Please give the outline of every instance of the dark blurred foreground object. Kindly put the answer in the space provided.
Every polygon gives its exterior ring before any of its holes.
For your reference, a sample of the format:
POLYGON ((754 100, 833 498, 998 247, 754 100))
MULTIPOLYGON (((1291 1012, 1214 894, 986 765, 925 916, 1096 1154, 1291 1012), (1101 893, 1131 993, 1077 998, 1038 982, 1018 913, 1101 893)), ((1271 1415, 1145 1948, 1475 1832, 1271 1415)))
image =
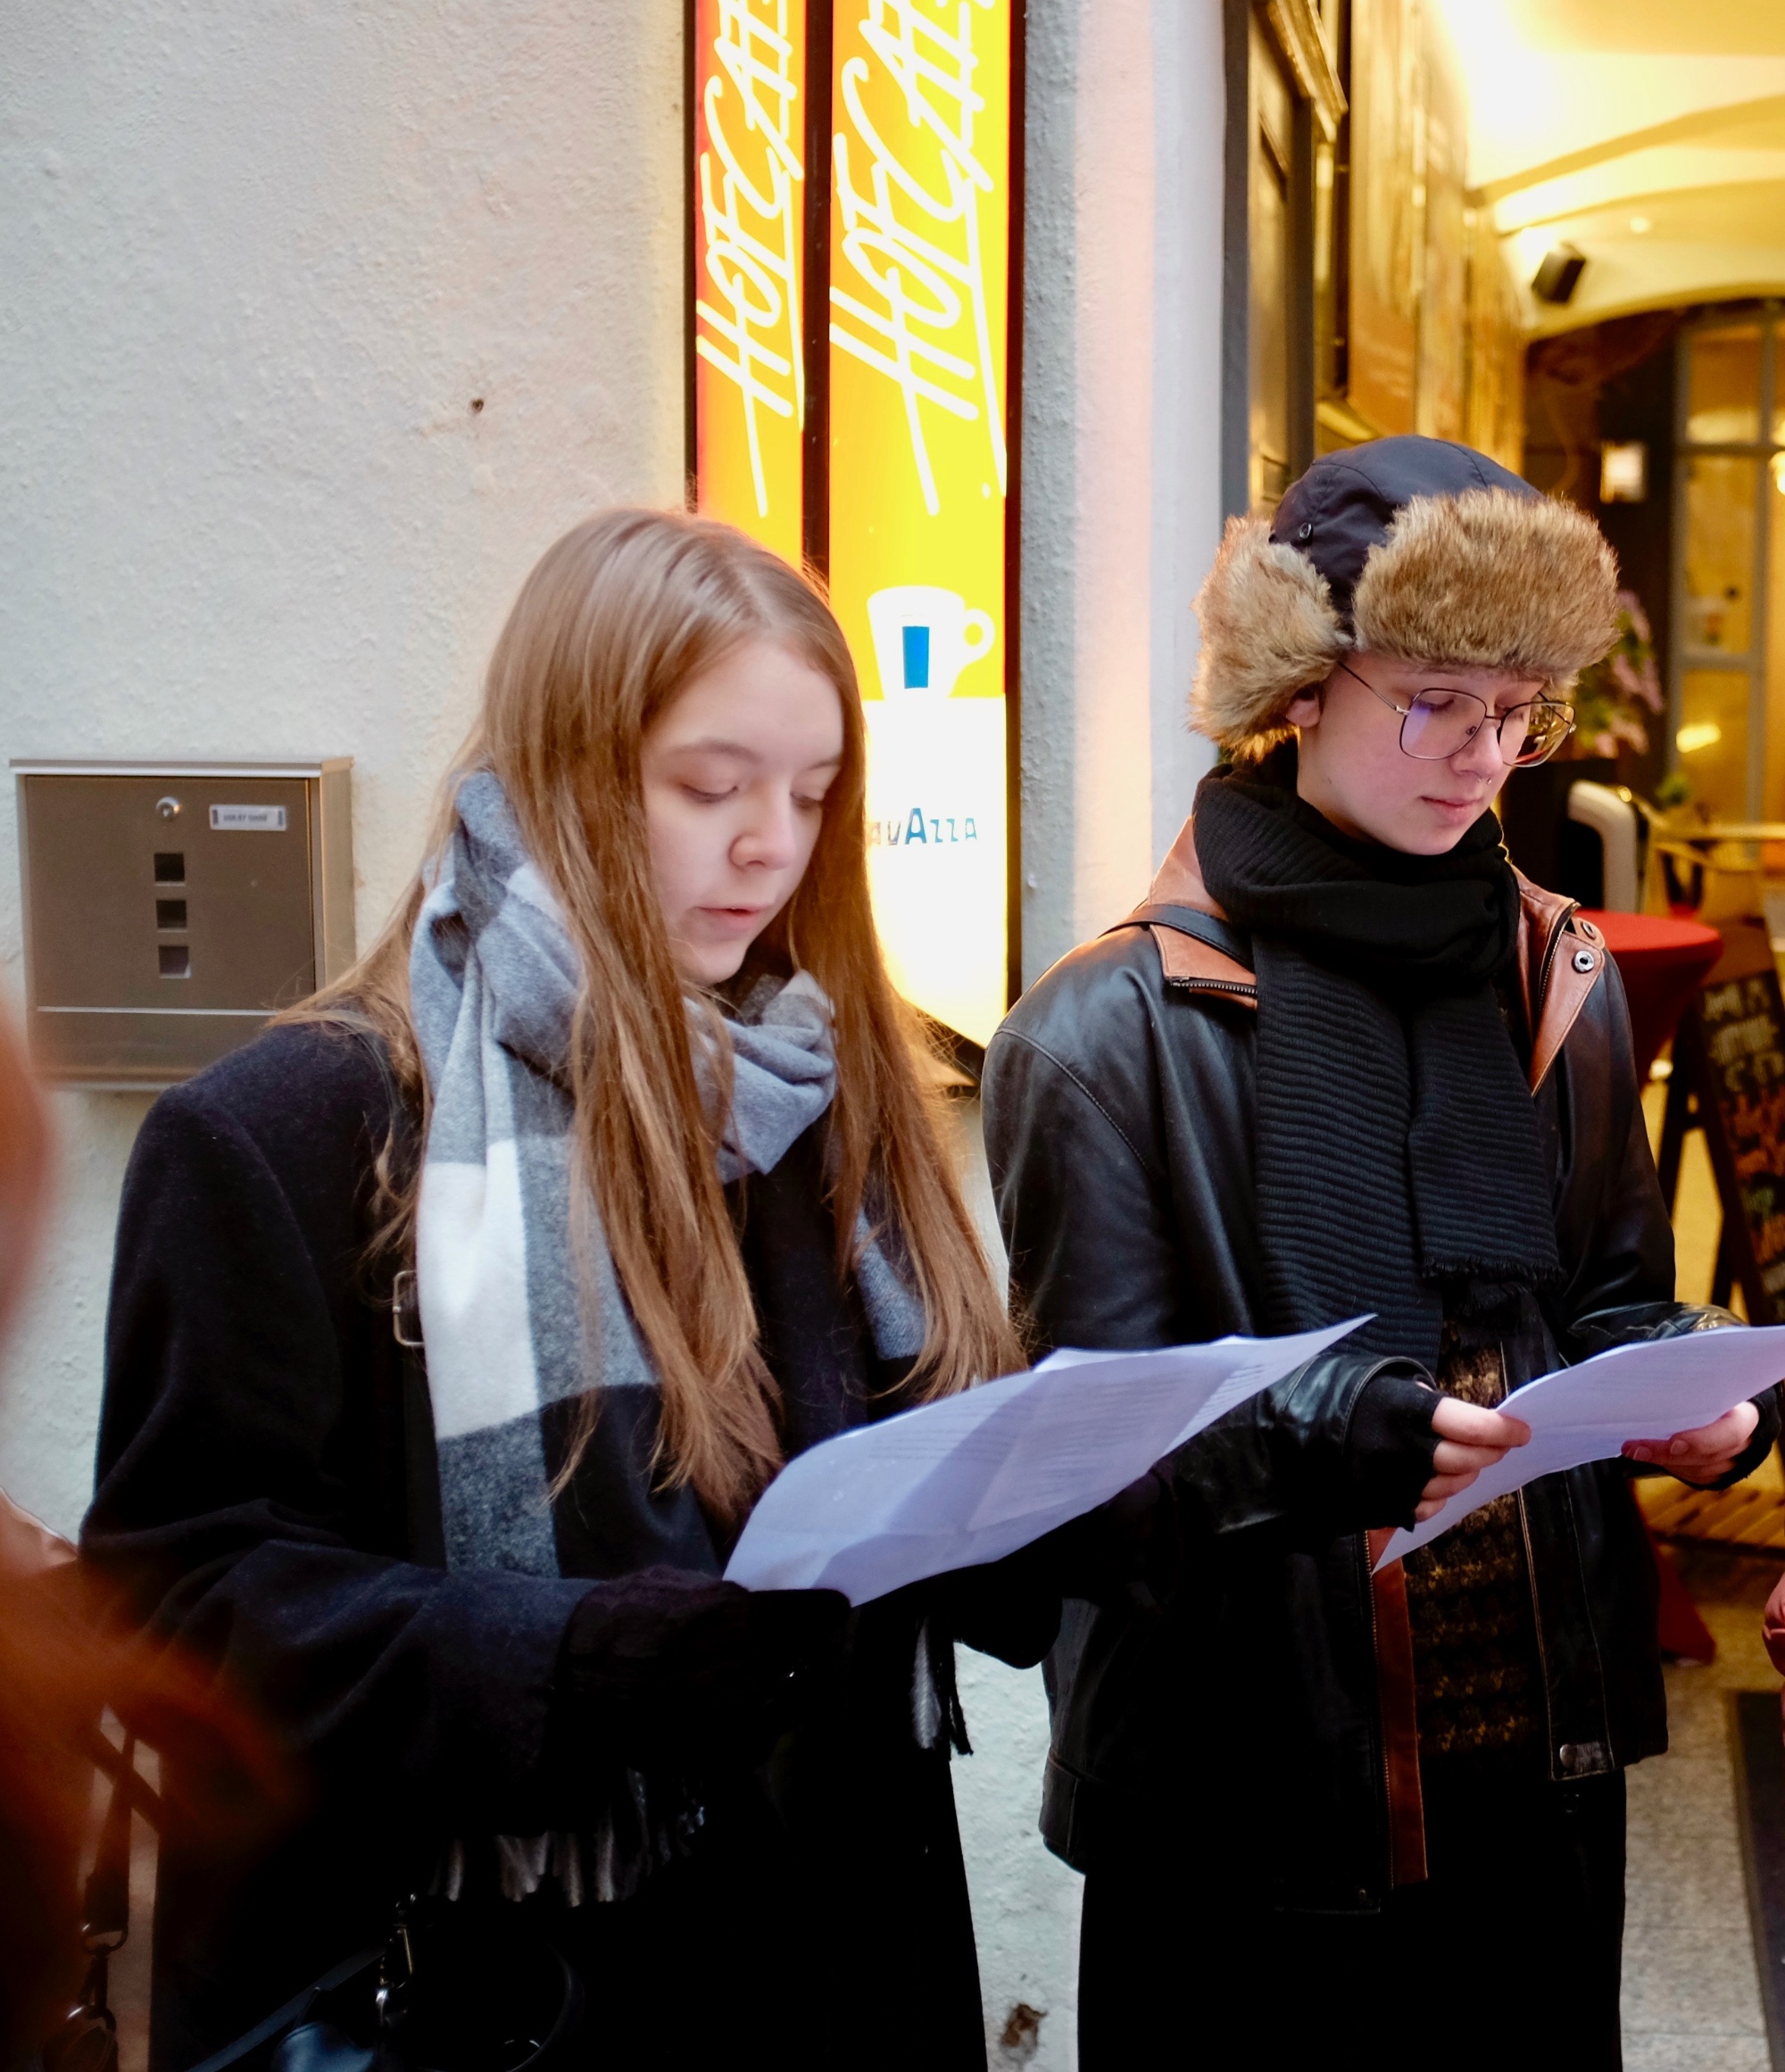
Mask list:
POLYGON ((1781 1751, 1777 1702, 1768 1691, 1728 1692, 1735 1765, 1736 1802, 1762 2003, 1772 2065, 1785 2061, 1785 1751, 1781 1751))
MULTIPOLYGON (((115 2061, 115 2032, 105 2007, 106 1960, 126 1933, 130 1813, 178 1820, 196 1847, 221 1857, 258 1845, 290 1810, 295 1794, 262 1735, 218 1690, 213 1676, 143 1640, 119 1641, 105 1631, 104 1602, 72 1548, 0 1494, 0 2072, 36 2063, 46 2072, 105 2072, 115 2061), (135 1775, 133 1734, 172 1758, 181 1782, 172 1801, 162 1802, 135 1775), (89 1841, 96 1772, 114 1781, 93 1875, 80 1889, 79 1866, 89 1841), (124 1750, 114 1749, 100 1729, 108 1708, 126 1724, 124 1750)), ((43 1111, 12 1026, 0 1015, 0 1336, 11 1317, 35 1251, 49 1144, 43 1111)))
POLYGON ((36 1706, 44 1625, 49 1579, 72 1564, 73 1550, 0 1494, 0 2064, 9 2068, 43 2041, 59 2015, 72 2006, 80 1985, 80 1922, 75 1891, 76 1864, 90 1799, 91 1768, 79 1761, 58 1760, 54 1735, 46 1736, 36 1706))
POLYGON ((115 2027, 106 2003, 108 1960, 128 1936, 130 1816, 139 1813, 159 1830, 176 1824, 190 1845, 225 1863, 261 1848, 295 1808, 291 1781, 260 1730, 218 1691, 213 1679, 170 1652, 112 1638, 104 1627, 103 1602, 71 1548, 0 1495, 0 2067, 40 2066, 43 2072, 106 2072, 115 2062, 115 2027), (164 1754, 165 1793, 154 1793, 135 1770, 137 1737, 164 1754), (108 1710, 125 1724, 121 1751, 101 1730, 108 1710), (95 1772, 106 1809, 93 1836, 95 1772), (82 1885, 79 1864, 91 1846, 95 1868, 82 1885))

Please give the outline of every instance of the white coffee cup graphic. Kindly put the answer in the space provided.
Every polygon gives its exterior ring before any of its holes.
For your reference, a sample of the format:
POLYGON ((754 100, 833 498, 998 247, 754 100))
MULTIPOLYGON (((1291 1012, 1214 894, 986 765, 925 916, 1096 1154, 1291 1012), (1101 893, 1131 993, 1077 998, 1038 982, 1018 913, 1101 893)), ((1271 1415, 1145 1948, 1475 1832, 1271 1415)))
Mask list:
POLYGON ((900 585, 870 595, 868 607, 883 695, 889 699, 912 695, 945 699, 951 692, 962 670, 985 654, 995 640, 995 624, 989 612, 967 606, 960 595, 939 587, 900 585))

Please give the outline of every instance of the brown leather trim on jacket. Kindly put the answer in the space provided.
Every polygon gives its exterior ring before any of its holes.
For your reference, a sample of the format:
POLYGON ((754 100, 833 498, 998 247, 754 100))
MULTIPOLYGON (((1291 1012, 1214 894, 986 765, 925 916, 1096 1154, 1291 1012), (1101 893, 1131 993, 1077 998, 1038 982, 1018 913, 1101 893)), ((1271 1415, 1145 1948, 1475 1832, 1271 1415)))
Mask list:
MULTIPOLYGON (((1389 1821, 1391 1883, 1397 1885, 1424 1881, 1427 1874, 1412 1638, 1403 1566, 1397 1561, 1370 1577, 1379 1710, 1389 1821)), ((1537 886, 1517 873, 1520 896, 1517 971, 1527 1026, 1534 1030, 1528 1078, 1533 1096, 1545 1080, 1595 986, 1602 980, 1606 953, 1599 930, 1576 918, 1577 903, 1537 886)), ((1256 1008, 1256 978, 1235 961, 1178 930, 1156 924, 1150 927, 1166 981, 1194 989, 1200 982, 1229 990, 1242 984, 1256 1008)), ((1154 878, 1149 902, 1185 906, 1221 920, 1227 918, 1203 882, 1191 822, 1187 820, 1154 878)), ((1391 1533, 1385 1527, 1366 1535, 1372 1569, 1391 1533)))
POLYGON ((1235 996, 1256 1010, 1257 991, 1254 975, 1241 964, 1208 944, 1170 927, 1154 924, 1149 928, 1159 953, 1163 973, 1168 984, 1194 989, 1200 985, 1216 988, 1241 988, 1235 996))
POLYGON ((1366 1534, 1374 1628, 1378 1694, 1389 1824, 1391 1882, 1394 1886, 1422 1882, 1428 1876, 1419 1756, 1416 1685, 1410 1622, 1403 1563, 1399 1560, 1378 1570, 1374 1567, 1394 1528, 1378 1528, 1366 1534))
POLYGON ((1520 971, 1526 1001, 1528 1025, 1534 1028, 1529 1083, 1534 1094, 1546 1078, 1591 992, 1602 979, 1606 955, 1602 935, 1591 925, 1577 919, 1577 903, 1536 886, 1518 874, 1521 895, 1520 971), (1538 1001, 1538 1015, 1532 1020, 1529 1008, 1533 995, 1538 1001))
MULTIPOLYGON (((1213 947, 1173 928, 1154 924, 1149 928, 1160 955, 1162 972, 1167 983, 1193 990, 1200 984, 1226 992, 1235 987, 1246 989, 1231 994, 1256 1009, 1256 981, 1253 972, 1213 947)), ((1155 877, 1148 897, 1151 903, 1186 906, 1220 920, 1225 917, 1203 884, 1191 834, 1191 822, 1187 820, 1155 877)))

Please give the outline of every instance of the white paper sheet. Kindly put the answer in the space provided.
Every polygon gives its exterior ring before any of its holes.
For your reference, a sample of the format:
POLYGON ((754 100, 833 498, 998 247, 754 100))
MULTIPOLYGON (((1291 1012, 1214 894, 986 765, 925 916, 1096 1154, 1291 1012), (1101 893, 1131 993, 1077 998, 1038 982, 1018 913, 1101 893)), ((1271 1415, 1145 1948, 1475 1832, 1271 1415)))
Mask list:
POLYGON ((809 1449, 787 1464, 758 1502, 725 1571, 728 1579, 753 1588, 835 1588, 859 1605, 918 1579, 999 1559, 1103 1502, 1208 1425, 1355 1329, 1362 1318, 1327 1329, 1273 1339, 1227 1338, 1214 1344, 1113 1354, 1061 1349, 1034 1369, 852 1431, 809 1449))
POLYGON ((1427 1544, 1496 1496, 1518 1489, 1540 1476, 1618 1456, 1628 1441, 1661 1439, 1704 1426, 1785 1377, 1785 1326, 1699 1332, 1682 1337, 1620 1347, 1525 1384, 1498 1407, 1532 1426, 1531 1443, 1512 1451, 1421 1526, 1395 1532, 1375 1566, 1382 1567, 1427 1544))

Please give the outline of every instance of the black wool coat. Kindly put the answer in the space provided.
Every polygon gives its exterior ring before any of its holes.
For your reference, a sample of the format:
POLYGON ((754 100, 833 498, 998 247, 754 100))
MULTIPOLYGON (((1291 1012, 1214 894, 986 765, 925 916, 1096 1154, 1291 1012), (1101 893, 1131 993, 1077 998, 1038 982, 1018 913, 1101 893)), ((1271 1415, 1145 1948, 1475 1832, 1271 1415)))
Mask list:
MULTIPOLYGON (((172 1835, 164 1842, 155 1926, 153 2066, 175 2072, 230 2040, 345 1954, 384 1939, 394 1899, 429 1875, 444 1839, 575 1826, 583 1768, 559 1675, 565 1630, 587 1580, 452 1571, 418 1560, 411 1447, 405 1444, 403 1357, 391 1327, 390 1269, 368 1267, 375 1158, 392 1130, 393 1085, 370 1039, 336 1028, 278 1028, 155 1103, 132 1154, 119 1221, 95 1498, 84 1531, 85 1553, 114 1580, 129 1618, 208 1661, 269 1720, 307 1784, 308 1811, 269 1855, 224 1874, 172 1835)), ((613 2064, 984 2065, 975 1948, 945 1749, 920 1750, 911 1732, 911 1665, 926 1605, 904 1593, 853 1616, 826 1718, 768 1772, 719 1778, 691 1856, 653 1874, 634 1900, 566 1910, 555 1900, 526 1901, 528 1918, 570 1954, 588 1989, 587 2047, 613 2064)), ((835 1288, 816 1136, 752 1187, 743 1243, 770 1359, 786 1392, 791 1450, 873 1412, 866 1337, 835 1288)))

